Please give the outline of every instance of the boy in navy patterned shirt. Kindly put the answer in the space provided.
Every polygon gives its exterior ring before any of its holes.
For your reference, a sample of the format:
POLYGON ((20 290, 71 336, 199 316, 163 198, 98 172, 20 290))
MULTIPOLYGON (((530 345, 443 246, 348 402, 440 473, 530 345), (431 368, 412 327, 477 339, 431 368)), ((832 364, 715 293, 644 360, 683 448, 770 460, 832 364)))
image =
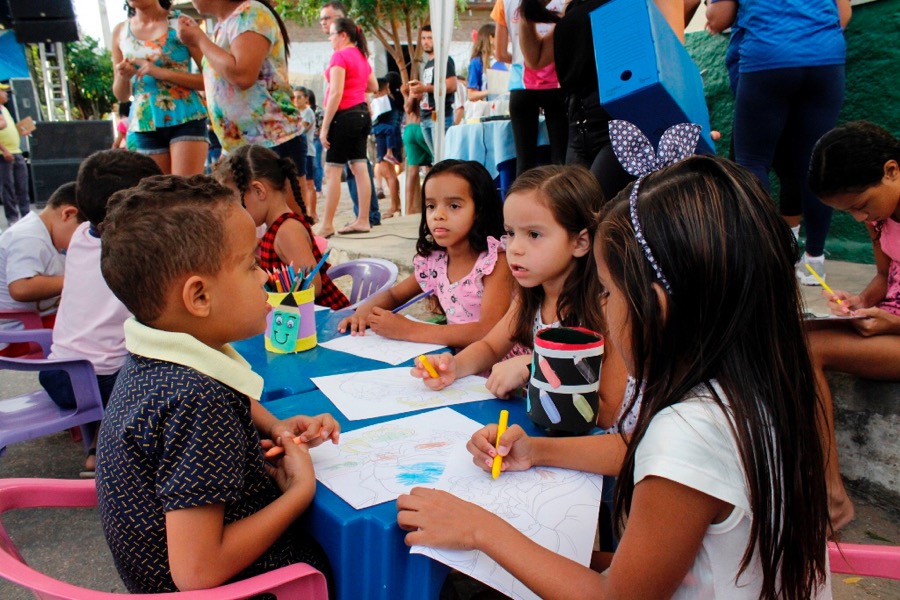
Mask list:
POLYGON ((128 359, 122 369, 102 423, 98 445, 97 480, 101 521, 118 570, 130 592, 152 593, 213 587, 297 562, 307 562, 328 574, 327 558, 315 541, 290 527, 309 504, 315 492, 315 477, 308 449, 327 440, 338 441, 339 426, 329 414, 278 420, 258 402, 264 382, 228 344, 263 332, 269 308, 263 286, 267 276, 256 264, 254 253, 257 243, 253 221, 227 189, 207 177, 158 176, 145 179, 138 187, 113 195, 103 227, 101 269, 111 290, 135 316, 124 325, 128 359), (260 450, 281 443, 285 452, 277 462, 267 463, 260 450))

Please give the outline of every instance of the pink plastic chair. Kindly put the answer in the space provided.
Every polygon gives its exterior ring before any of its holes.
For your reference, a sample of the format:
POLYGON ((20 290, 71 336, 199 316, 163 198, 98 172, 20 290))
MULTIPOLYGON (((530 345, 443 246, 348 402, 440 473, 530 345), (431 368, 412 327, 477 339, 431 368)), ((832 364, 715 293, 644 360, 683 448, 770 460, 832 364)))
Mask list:
MULTIPOLYGON (((0 310, 0 320, 16 320, 22 323, 26 331, 40 330, 45 329, 39 313, 34 310, 0 310)), ((45 351, 41 351, 37 344, 33 344, 28 353, 17 357, 22 358, 31 359, 44 358, 49 355, 49 346, 45 351)), ((4 339, 0 339, 1 343, 14 343, 4 339)))
MULTIPOLYGON (((85 449, 89 448, 92 434, 87 425, 101 421, 103 414, 102 402, 93 366, 88 360, 30 359, 0 357, 0 369, 31 372, 55 369, 64 370, 69 374, 77 404, 75 409, 60 409, 43 389, 15 397, 0 400, 0 454, 10 444, 35 438, 80 426, 85 449)), ((49 354, 52 330, 42 329, 11 332, 0 332, 0 341, 35 341, 49 354)))
POLYGON ((264 593, 270 593, 279 598, 294 600, 328 600, 327 588, 324 575, 313 567, 301 563, 292 565, 245 580, 206 590, 159 594, 122 594, 97 591, 76 586, 53 578, 29 567, 6 532, 2 522, 2 515, 8 511, 20 508, 46 508, 97 507, 97 495, 94 480, 2 479, 0 483, 0 576, 30 590, 40 599, 69 600, 107 600, 129 598, 141 598, 165 600, 237 600, 264 593))
POLYGON ((836 573, 900 580, 900 546, 889 546, 848 544, 829 542, 829 556, 831 572, 836 573))
POLYGON ((350 309, 354 308, 368 297, 391 287, 396 281, 399 272, 397 266, 392 262, 387 260, 374 258, 357 259, 331 266, 328 271, 329 277, 333 280, 342 276, 351 276, 353 281, 351 291, 348 297, 351 304, 350 309))

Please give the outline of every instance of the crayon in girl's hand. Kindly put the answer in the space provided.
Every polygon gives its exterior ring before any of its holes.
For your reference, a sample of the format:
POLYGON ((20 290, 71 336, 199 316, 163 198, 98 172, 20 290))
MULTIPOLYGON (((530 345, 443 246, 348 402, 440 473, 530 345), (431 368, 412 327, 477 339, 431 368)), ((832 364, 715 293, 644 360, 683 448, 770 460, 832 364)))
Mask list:
MULTIPOLYGON (((277 445, 271 448, 264 453, 265 458, 272 458, 278 456, 284 452, 284 447, 277 445)), ((292 439, 296 445, 303 443, 303 440, 301 436, 297 436, 292 439)))
MULTIPOLYGON (((509 415, 508 411, 504 409, 500 413, 497 433, 495 445, 495 449, 499 449, 501 435, 502 436, 508 428, 508 419, 509 415)), ((492 478, 497 479, 501 473, 502 467, 502 456, 498 453, 493 457, 492 470, 492 478)))
POLYGON ((439 375, 426 356, 424 354, 419 356, 419 359, 422 366, 428 373, 431 378, 438 378, 439 375))
POLYGON ((836 301, 838 305, 844 305, 842 301, 826 283, 822 277, 813 269, 809 263, 803 263, 807 269, 815 278, 821 285, 825 291, 833 296, 836 301))

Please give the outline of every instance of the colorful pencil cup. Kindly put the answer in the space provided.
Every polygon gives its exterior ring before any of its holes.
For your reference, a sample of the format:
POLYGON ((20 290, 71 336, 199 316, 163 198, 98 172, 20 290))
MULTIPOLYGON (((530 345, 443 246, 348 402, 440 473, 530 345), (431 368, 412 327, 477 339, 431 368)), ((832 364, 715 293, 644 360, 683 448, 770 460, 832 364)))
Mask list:
POLYGON ((315 295, 314 287, 303 290, 287 293, 268 293, 268 302, 273 308, 268 317, 265 338, 265 347, 267 351, 275 353, 293 353, 308 350, 317 345, 316 327, 314 303, 315 295))
POLYGON ((602 335, 583 328, 561 328, 545 328, 535 335, 533 359, 527 397, 527 412, 530 419, 538 426, 555 433, 578 435, 587 433, 595 427, 599 402, 599 381, 604 342, 602 335))

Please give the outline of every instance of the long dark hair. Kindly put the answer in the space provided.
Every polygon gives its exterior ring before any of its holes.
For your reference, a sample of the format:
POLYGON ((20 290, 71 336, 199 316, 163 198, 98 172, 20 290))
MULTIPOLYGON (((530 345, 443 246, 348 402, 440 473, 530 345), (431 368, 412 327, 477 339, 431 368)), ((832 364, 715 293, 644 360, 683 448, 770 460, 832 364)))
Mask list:
POLYGON ((881 182, 884 175, 884 164, 891 160, 900 161, 900 140, 884 129, 874 124, 864 121, 856 121, 845 124, 826 133, 816 144, 812 154, 809 173, 809 187, 818 197, 827 197, 846 192, 860 192, 881 182))
POLYGON ((285 185, 289 185, 304 218, 308 220, 307 212, 301 191, 297 180, 298 172, 293 160, 280 156, 270 149, 257 145, 245 145, 232 152, 216 167, 215 177, 220 181, 233 181, 240 194, 241 203, 244 204, 244 194, 248 191, 253 180, 264 180, 268 182, 276 189, 280 191, 285 190, 285 185))
MULTIPOLYGON (((127 14, 127 17, 132 17, 136 14, 136 10, 127 0, 125 1, 123 7, 127 14)), ((171 9, 172 0, 159 0, 159 5, 167 11, 171 9)))
POLYGON ((335 32, 339 34, 342 33, 346 34, 351 42, 357 47, 364 57, 368 58, 369 54, 366 38, 361 28, 351 19, 345 17, 341 17, 334 20, 333 24, 335 28, 335 32))
MULTIPOLYGON (((550 165, 532 169, 517 177, 507 195, 530 191, 537 192, 560 226, 574 236, 586 229, 592 241, 596 230, 596 215, 604 200, 604 195, 595 177, 583 167, 550 165)), ((584 256, 573 259, 575 264, 563 285, 557 303, 557 314, 563 326, 582 326, 598 332, 605 332, 605 322, 600 304, 601 287, 598 276, 593 252, 587 252, 584 256)), ((512 340, 527 347, 533 347, 533 328, 535 315, 542 305, 544 294, 542 285, 531 288, 518 288, 519 309, 512 327, 512 340)))
POLYGON ((475 204, 474 222, 468 236, 469 243, 473 250, 480 253, 487 250, 487 237, 492 236, 498 239, 503 235, 502 203, 496 187, 489 173, 483 165, 474 161, 448 159, 436 163, 426 176, 422 185, 421 198, 421 216, 416 251, 419 256, 427 256, 442 247, 436 244, 428 228, 425 207, 427 184, 431 178, 441 175, 456 175, 468 183, 471 196, 475 204))
MULTIPOLYGON (((664 311, 658 299, 658 281, 637 240, 629 213, 629 186, 603 211, 597 234, 598 251, 609 269, 611 281, 603 283, 622 292, 628 307, 634 376, 644 382, 641 406, 616 487, 616 514, 620 527, 631 508, 634 486, 635 454, 654 416, 696 393, 708 394, 728 417, 746 477, 751 511, 750 539, 741 563, 742 574, 757 555, 762 567, 761 598, 808 599, 825 580, 828 518, 823 453, 816 425, 816 387, 801 316, 801 301, 794 270, 798 247, 789 229, 754 176, 725 159, 697 155, 645 178, 640 190, 637 207, 643 235, 671 286, 664 311), (718 396, 711 381, 719 382, 725 397, 718 396)), ((638 395, 626 400, 632 407, 638 395)))

